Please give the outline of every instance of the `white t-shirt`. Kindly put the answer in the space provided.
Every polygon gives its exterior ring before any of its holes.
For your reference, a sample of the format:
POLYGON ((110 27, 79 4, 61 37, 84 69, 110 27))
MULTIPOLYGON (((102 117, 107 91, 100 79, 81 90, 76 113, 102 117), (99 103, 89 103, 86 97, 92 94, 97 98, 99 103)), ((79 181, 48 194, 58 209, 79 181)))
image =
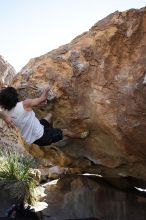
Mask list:
POLYGON ((18 102, 14 108, 7 112, 10 117, 11 117, 15 124, 19 129, 22 136, 26 142, 26 143, 30 144, 42 137, 44 132, 44 127, 36 117, 34 112, 33 110, 29 111, 26 111, 23 106, 23 102, 18 102))

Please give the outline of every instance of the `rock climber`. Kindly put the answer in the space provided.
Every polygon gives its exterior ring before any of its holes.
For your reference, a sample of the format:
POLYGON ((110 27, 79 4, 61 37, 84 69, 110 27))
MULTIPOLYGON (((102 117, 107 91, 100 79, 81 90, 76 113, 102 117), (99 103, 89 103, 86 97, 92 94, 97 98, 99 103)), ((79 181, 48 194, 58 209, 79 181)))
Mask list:
POLYGON ((8 125, 13 127, 16 126, 20 131, 21 135, 27 144, 32 144, 32 143, 36 144, 40 146, 46 146, 59 141, 63 139, 64 136, 71 138, 86 138, 88 134, 88 131, 85 131, 80 134, 75 133, 67 129, 54 128, 53 125, 52 118, 52 114, 50 113, 44 118, 40 120, 36 117, 35 113, 32 108, 47 100, 48 96, 49 88, 46 88, 40 97, 31 99, 27 99, 23 101, 19 101, 18 96, 17 90, 15 88, 11 87, 6 87, 0 91, 0 106, 4 110, 0 111, 0 116, 8 125))

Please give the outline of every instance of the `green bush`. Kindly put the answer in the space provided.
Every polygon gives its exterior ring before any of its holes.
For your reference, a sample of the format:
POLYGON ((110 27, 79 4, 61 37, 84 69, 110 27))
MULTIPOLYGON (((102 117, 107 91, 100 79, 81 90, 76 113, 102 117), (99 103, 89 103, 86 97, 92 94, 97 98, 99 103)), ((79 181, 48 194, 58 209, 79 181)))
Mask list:
POLYGON ((19 154, 10 152, 5 152, 1 151, 0 154, 0 183, 3 185, 4 189, 8 190, 12 197, 17 199, 17 200, 26 202, 30 204, 33 204, 34 200, 34 189, 36 186, 36 184, 34 180, 29 174, 29 169, 33 167, 34 167, 34 160, 19 154))

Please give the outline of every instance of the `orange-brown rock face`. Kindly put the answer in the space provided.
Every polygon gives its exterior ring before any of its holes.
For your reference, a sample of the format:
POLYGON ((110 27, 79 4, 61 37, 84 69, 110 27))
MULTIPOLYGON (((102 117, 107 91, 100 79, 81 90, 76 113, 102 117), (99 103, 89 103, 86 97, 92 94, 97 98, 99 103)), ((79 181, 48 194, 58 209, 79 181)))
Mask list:
POLYGON ((39 107, 36 111, 41 118, 49 111, 53 112, 54 116, 54 126, 68 128, 76 132, 80 132, 84 130, 90 130, 90 135, 84 140, 69 140, 66 145, 60 148, 67 157, 71 157, 73 161, 77 158, 85 158, 97 165, 102 165, 109 168, 115 168, 118 174, 126 176, 128 175, 146 177, 145 167, 146 163, 146 139, 145 137, 146 131, 146 66, 146 8, 138 10, 131 10, 124 12, 116 12, 110 15, 93 26, 88 32, 84 33, 76 38, 69 44, 65 45, 42 56, 31 60, 22 70, 12 85, 19 85, 20 83, 28 83, 27 88, 21 90, 22 97, 35 97, 41 94, 43 88, 49 85, 50 89, 48 99, 48 103, 39 107))

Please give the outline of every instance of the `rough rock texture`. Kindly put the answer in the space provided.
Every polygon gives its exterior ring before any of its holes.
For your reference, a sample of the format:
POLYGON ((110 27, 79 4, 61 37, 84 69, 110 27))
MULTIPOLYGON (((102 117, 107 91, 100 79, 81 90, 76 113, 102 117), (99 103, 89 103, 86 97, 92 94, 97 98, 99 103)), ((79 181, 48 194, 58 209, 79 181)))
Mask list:
MULTIPOLYGON (((70 140, 53 148, 55 155, 53 159, 53 164, 59 164, 65 167, 83 167, 85 171, 98 173, 100 168, 103 176, 110 176, 114 177, 121 176, 131 176, 145 180, 146 178, 146 140, 145 136, 146 126, 146 98, 145 94, 146 90, 146 7, 139 10, 134 9, 123 12, 116 12, 108 16, 94 25, 88 32, 84 33, 76 38, 69 44, 65 45, 42 56, 32 59, 22 70, 14 81, 12 85, 17 86, 23 83, 28 85, 20 91, 21 97, 34 97, 39 96, 44 88, 49 85, 50 89, 48 99, 48 103, 40 106, 36 111, 39 117, 43 117, 51 110, 54 115, 54 126, 68 128, 76 132, 81 132, 85 130, 90 130, 90 135, 84 140, 70 140)), ((40 153, 38 155, 50 159, 49 152, 51 148, 44 148, 38 149, 40 153)), ((28 148, 31 152, 37 155, 37 146, 28 148)))
POLYGON ((63 179, 60 179, 56 185, 50 185, 46 186, 46 190, 47 196, 46 201, 48 204, 48 208, 43 211, 43 214, 51 216, 49 220, 77 219, 85 219, 90 217, 105 220, 145 220, 146 216, 146 198, 140 196, 140 195, 129 192, 127 193, 123 191, 117 190, 110 186, 105 183, 103 183, 101 178, 97 180, 96 178, 87 177, 83 176, 67 176, 63 179))
POLYGON ((19 143, 18 138, 18 131, 14 129, 8 127, 6 123, 1 119, 0 120, 0 150, 4 150, 5 151, 9 150, 14 151, 12 150, 19 152, 19 153, 23 153, 25 150, 25 148, 19 143))
POLYGON ((12 81, 13 78, 16 74, 16 72, 14 68, 0 55, 0 79, 1 83, 6 84, 4 85, 9 85, 12 81))

